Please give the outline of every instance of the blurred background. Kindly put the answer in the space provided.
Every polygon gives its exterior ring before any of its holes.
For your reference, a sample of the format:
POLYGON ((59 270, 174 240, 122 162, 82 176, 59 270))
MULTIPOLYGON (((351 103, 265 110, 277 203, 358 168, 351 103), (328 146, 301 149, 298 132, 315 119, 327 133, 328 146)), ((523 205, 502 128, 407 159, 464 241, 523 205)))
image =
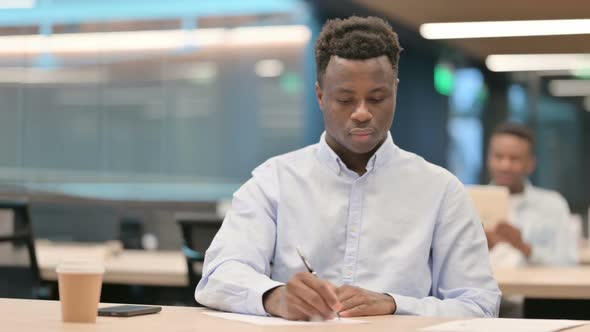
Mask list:
MULTIPOLYGON (((323 23, 329 18, 374 15, 387 19, 398 33, 402 47, 397 111, 392 132, 396 144, 450 170, 466 184, 489 183, 485 168, 486 143, 494 126, 508 120, 523 123, 536 130, 538 167, 531 180, 537 185, 562 192, 587 235, 590 193, 590 2, 579 0, 468 1, 384 0, 167 0, 0 0, 0 195, 7 201, 26 205, 35 239, 97 243, 118 239, 128 249, 178 250, 184 242, 178 220, 222 215, 233 192, 248 178, 252 169, 270 157, 317 142, 324 127, 315 97, 313 46, 323 23), (524 21, 507 26, 441 26, 432 23, 555 19, 530 28, 524 21)), ((12 221, 17 213, 9 209, 0 217, 12 221)), ((0 256, 10 261, 9 248, 0 246, 0 256)), ((6 222, 6 230, 23 228, 18 222, 6 222)))

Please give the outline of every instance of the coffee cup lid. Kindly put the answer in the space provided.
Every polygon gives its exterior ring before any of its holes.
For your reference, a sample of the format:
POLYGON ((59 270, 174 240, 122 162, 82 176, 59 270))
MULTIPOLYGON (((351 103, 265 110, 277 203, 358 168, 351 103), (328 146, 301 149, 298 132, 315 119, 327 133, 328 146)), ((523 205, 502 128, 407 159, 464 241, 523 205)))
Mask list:
POLYGON ((69 260, 64 260, 59 263, 56 269, 56 273, 67 273, 90 274, 96 274, 98 273, 103 274, 105 271, 104 264, 98 261, 93 260, 77 259, 67 259, 69 260))

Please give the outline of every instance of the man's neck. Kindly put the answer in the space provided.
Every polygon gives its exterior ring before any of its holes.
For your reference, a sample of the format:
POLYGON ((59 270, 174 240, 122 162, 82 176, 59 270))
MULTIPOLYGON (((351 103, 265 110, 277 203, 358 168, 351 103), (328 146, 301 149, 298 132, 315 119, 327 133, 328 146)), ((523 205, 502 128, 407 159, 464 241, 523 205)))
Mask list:
POLYGON ((326 137, 326 142, 330 147, 340 158, 347 168, 355 172, 361 176, 366 173, 367 169, 367 165, 369 161, 383 143, 385 140, 380 143, 372 150, 366 153, 359 154, 351 151, 345 148, 335 141, 328 137, 326 137))
POLYGON ((366 173, 366 170, 368 162, 375 152, 373 151, 365 154, 357 154, 351 155, 343 154, 339 154, 339 156, 344 164, 345 164, 347 168, 355 172, 360 176, 366 173))
POLYGON ((509 190, 511 195, 520 194, 524 192, 525 184, 524 186, 524 181, 519 182, 519 183, 509 187, 509 190))

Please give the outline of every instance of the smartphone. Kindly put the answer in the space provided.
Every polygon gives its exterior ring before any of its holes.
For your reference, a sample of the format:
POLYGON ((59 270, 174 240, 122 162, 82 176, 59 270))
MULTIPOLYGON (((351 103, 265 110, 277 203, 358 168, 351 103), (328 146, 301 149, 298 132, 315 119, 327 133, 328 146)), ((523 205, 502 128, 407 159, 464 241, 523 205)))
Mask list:
POLYGON ((160 312, 162 308, 158 306, 131 305, 130 305, 121 305, 117 306, 99 308, 98 313, 99 316, 124 317, 128 317, 142 315, 151 314, 160 312))

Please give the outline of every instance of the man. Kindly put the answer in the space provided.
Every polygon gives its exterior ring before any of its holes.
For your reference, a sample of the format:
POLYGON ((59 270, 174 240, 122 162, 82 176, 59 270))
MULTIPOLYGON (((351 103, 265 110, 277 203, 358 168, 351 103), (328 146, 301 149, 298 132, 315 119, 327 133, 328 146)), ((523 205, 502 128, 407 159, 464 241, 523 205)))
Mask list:
POLYGON ((569 227, 569 220, 570 212, 566 201, 559 193, 535 187, 527 179, 537 166, 534 154, 534 136, 527 128, 517 124, 508 123, 499 126, 494 132, 490 140, 487 162, 493 184, 507 187, 510 192, 510 216, 508 221, 500 223, 493 229, 486 232, 490 249, 494 250, 501 243, 506 243, 519 252, 524 257, 524 261, 531 264, 554 265, 562 265, 573 264, 577 263, 577 240, 569 227))
POLYGON ((461 183, 447 171, 395 146, 389 133, 394 115, 400 47, 396 34, 386 22, 377 18, 352 17, 344 20, 331 20, 326 23, 316 44, 317 77, 316 90, 326 129, 319 143, 269 160, 253 171, 252 176, 234 195, 232 207, 206 255, 202 280, 197 287, 195 296, 199 303, 221 310, 260 315, 273 315, 295 320, 354 316, 396 314, 455 316, 496 316, 500 294, 490 269, 485 236, 480 223, 461 183), (317 274, 309 273, 298 253, 299 248, 317 274))

